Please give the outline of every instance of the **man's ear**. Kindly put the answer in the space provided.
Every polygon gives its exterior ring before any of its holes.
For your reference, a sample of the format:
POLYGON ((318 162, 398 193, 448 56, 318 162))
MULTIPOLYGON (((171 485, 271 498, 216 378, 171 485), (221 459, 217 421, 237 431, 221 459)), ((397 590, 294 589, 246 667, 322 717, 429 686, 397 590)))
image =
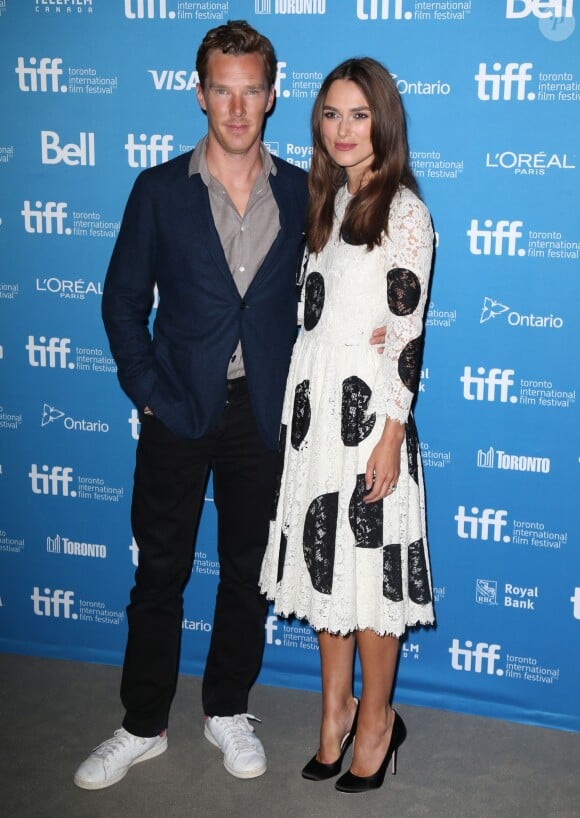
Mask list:
POLYGON ((266 107, 266 112, 270 111, 274 103, 275 99, 275 89, 272 85, 269 92, 268 99, 266 107))
POLYGON ((202 110, 206 112, 206 105, 203 90, 201 84, 197 82, 196 87, 196 96, 199 104, 202 110))

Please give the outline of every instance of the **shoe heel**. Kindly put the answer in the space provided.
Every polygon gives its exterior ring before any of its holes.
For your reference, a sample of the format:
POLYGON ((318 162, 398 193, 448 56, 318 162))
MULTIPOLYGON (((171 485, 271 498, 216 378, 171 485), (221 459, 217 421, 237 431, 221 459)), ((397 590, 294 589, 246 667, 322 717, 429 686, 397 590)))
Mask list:
POLYGON ((340 750, 340 755, 336 761, 328 764, 318 761, 315 754, 303 769, 301 773, 303 778, 314 781, 321 781, 335 776, 340 773, 344 757, 349 747, 353 743, 357 727, 360 700, 355 698, 356 704, 356 711, 350 731, 344 737, 341 743, 340 750))
POLYGON ((391 764, 392 775, 396 774, 396 757, 398 748, 402 744, 406 737, 407 732, 404 724, 399 715, 395 712, 395 719, 393 725, 393 729, 389 745, 385 756, 379 768, 372 776, 360 777, 354 774, 349 770, 336 782, 335 787, 338 791, 353 793, 365 792, 372 789, 376 789, 382 786, 387 768, 391 764))

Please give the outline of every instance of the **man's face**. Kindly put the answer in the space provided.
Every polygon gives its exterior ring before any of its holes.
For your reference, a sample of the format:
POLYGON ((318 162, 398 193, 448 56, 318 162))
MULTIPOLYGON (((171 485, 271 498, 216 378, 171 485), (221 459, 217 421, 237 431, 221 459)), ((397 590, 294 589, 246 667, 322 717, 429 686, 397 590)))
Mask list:
POLYGON ((197 99, 202 109, 207 113, 209 139, 215 141, 225 153, 232 155, 245 155, 260 141, 265 115, 271 109, 274 99, 274 88, 268 89, 262 58, 256 53, 235 56, 215 50, 210 53, 207 68, 207 75, 204 88, 197 86, 197 99))

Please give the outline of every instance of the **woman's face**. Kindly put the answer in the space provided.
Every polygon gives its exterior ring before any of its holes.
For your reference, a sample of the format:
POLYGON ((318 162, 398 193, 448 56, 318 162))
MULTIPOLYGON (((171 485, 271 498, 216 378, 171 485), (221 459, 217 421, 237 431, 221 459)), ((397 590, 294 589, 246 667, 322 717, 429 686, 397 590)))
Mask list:
POLYGON ((331 158, 347 172, 350 192, 355 192, 363 183, 374 157, 371 135, 372 124, 370 107, 359 86, 351 80, 336 80, 331 85, 328 91, 322 113, 321 133, 324 145, 331 158))

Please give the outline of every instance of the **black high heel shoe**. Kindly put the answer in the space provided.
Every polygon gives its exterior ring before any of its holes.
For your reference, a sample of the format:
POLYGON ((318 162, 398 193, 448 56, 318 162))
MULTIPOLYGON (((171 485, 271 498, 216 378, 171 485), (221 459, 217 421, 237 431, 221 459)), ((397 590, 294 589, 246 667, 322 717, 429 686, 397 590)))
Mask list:
POLYGON ((357 704, 354 719, 350 730, 344 737, 341 743, 340 750, 340 756, 336 761, 328 764, 318 761, 315 754, 302 770, 302 777, 309 780, 320 781, 334 777, 340 773, 344 757, 354 738, 357 726, 360 701, 356 698, 357 704))
POLYGON ((364 792, 381 787, 383 783, 387 767, 392 758, 392 773, 396 774, 396 760, 397 750, 406 738, 407 733, 406 728, 400 716, 395 712, 392 734, 386 754, 379 768, 374 774, 364 777, 356 776, 348 770, 335 784, 335 788, 341 792, 354 793, 364 792))

